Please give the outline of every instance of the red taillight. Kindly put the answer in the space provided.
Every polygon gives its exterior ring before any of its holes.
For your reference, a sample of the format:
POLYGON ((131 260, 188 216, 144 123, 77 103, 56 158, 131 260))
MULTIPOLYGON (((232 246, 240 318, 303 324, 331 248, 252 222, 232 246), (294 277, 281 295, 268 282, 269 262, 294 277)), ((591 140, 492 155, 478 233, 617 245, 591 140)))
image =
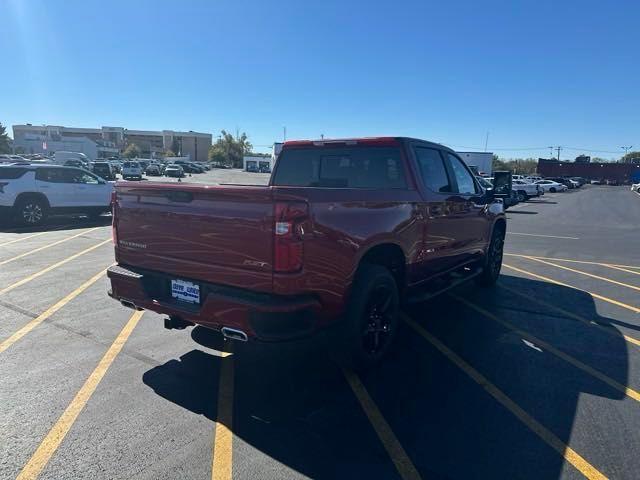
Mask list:
POLYGON ((274 271, 280 273, 292 273, 301 270, 303 265, 303 248, 304 222, 308 216, 308 206, 304 203, 276 203, 274 206, 274 271))
POLYGON ((117 245, 118 240, 117 236, 116 221, 116 215, 117 195, 115 190, 111 194, 111 198, 112 220, 112 238, 114 245, 117 245))

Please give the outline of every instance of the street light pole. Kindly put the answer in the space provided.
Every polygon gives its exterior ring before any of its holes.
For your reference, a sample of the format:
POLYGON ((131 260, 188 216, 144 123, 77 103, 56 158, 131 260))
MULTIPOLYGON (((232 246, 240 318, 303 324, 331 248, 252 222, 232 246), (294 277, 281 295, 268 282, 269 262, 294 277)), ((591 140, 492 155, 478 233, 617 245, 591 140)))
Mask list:
POLYGON ((621 149, 623 149, 625 153, 624 154, 623 159, 625 158, 628 153, 628 151, 633 147, 631 146, 622 146, 621 149))

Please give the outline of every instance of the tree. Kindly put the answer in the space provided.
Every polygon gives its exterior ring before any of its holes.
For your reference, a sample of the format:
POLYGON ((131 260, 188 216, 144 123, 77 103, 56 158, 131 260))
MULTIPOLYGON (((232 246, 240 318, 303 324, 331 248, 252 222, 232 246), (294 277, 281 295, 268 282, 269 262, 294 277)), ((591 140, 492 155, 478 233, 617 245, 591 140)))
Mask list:
POLYGON ((126 148, 123 154, 126 158, 134 158, 139 157, 141 152, 139 147, 134 143, 130 143, 126 148))
POLYGON ((6 131, 6 127, 0 123, 0 153, 10 153, 11 151, 10 147, 10 143, 8 135, 6 131))
POLYGON ((172 141, 171 147, 170 151, 174 152, 174 156, 181 151, 179 143, 177 139, 177 138, 174 137, 172 141))
POLYGON ((165 157, 175 157, 176 155, 174 151, 170 149, 169 149, 165 151, 164 154, 165 157))
POLYGON ((244 132, 240 135, 236 137, 222 129, 220 136, 214 144, 210 147, 208 156, 209 160, 238 168, 242 167, 243 160, 243 156, 251 151, 253 147, 247 136, 244 132))
POLYGON ((640 159, 640 151, 633 151, 629 152, 621 158, 620 163, 632 163, 633 158, 634 159, 640 159))

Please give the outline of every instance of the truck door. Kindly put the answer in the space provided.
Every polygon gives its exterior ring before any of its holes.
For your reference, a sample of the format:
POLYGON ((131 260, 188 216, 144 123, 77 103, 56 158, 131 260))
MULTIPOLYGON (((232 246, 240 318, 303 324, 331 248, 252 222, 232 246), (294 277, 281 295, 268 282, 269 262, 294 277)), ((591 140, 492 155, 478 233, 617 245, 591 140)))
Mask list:
POLYGON ((423 239, 419 265, 420 278, 424 280, 452 267, 456 262, 456 232, 464 227, 454 215, 456 206, 454 199, 456 185, 450 174, 440 150, 432 147, 415 144, 413 148, 418 172, 418 183, 422 198, 420 206, 422 222, 423 239))
MULTIPOLYGON (((446 151, 442 151, 453 187, 454 194, 449 197, 450 234, 453 238, 451 248, 457 263, 467 262, 481 256, 488 239, 490 222, 488 218, 486 204, 477 202, 482 191, 468 167, 458 156, 446 151)), ((509 184, 509 193, 511 189, 509 184)))

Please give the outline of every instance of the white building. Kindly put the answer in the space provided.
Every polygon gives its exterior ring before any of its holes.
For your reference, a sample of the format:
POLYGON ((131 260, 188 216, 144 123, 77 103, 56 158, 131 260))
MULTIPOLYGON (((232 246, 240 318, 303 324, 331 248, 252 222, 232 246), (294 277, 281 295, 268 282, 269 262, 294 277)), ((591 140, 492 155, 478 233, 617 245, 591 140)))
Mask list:
POLYGON ((86 154, 91 159, 102 158, 117 155, 125 150, 128 145, 135 144, 139 147, 144 157, 150 158, 170 150, 177 154, 190 157, 195 161, 206 161, 212 142, 212 135, 207 133, 174 131, 170 130, 155 131, 130 130, 120 127, 81 128, 45 125, 41 126, 27 125, 13 125, 14 141, 14 148, 25 153, 51 154, 58 150, 72 151, 86 154))

